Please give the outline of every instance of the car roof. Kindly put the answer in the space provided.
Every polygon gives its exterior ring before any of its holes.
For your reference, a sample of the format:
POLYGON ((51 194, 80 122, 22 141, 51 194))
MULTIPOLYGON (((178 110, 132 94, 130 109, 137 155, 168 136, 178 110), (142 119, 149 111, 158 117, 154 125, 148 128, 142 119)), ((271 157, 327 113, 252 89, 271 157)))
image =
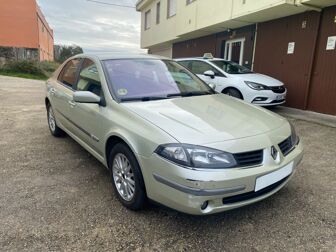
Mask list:
POLYGON ((96 58, 103 61, 104 60, 123 59, 163 59, 167 60, 168 58, 156 55, 143 54, 137 53, 130 53, 112 52, 101 52, 97 53, 85 53, 77 55, 75 56, 78 57, 91 57, 96 58))
POLYGON ((222 60, 220 61, 231 62, 226 60, 225 60, 222 58, 212 58, 196 57, 191 57, 187 58, 175 58, 174 60, 178 61, 193 60, 211 61, 222 60))

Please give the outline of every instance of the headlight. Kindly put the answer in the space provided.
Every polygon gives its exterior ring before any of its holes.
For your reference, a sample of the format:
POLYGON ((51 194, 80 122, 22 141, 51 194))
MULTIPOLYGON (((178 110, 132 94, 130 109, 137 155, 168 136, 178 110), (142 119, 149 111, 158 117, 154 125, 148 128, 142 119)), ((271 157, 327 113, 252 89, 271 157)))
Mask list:
POLYGON ((299 138, 296 133, 296 131, 294 126, 290 121, 289 124, 290 122, 291 132, 291 142, 292 146, 294 146, 298 144, 299 142, 299 138))
POLYGON ((195 168, 211 168, 215 169, 226 168, 231 168, 237 166, 237 163, 235 159, 232 154, 218 150, 205 147, 185 144, 166 144, 164 145, 160 145, 155 152, 162 157, 167 159, 173 162, 181 165, 190 167, 195 168))
POLYGON ((245 81, 245 85, 246 84, 251 88, 257 90, 267 90, 270 89, 266 86, 258 83, 247 81, 245 81))

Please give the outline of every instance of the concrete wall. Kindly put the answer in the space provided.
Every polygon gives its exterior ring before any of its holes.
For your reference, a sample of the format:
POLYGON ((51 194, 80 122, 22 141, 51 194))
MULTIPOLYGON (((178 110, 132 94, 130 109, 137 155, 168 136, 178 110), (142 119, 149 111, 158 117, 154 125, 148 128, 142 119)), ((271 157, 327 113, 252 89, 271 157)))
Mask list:
POLYGON ((286 0, 260 0, 256 1, 246 0, 245 4, 243 1, 221 0, 197 0, 186 6, 186 0, 177 0, 177 13, 174 17, 167 18, 167 0, 148 0, 137 6, 142 13, 141 32, 141 48, 147 48, 171 41, 185 40, 190 38, 204 36, 211 33, 223 31, 227 28, 235 28, 252 24, 241 20, 233 20, 245 15, 286 3, 286 0), (151 9, 151 28, 146 30, 144 28, 145 13, 151 9), (160 15, 161 17, 160 24, 156 24, 156 3, 161 2, 161 10, 160 15))
POLYGON ((167 18, 167 0, 140 0, 137 5, 137 10, 142 13, 141 36, 141 48, 150 48, 154 46, 159 46, 163 44, 180 42, 224 31, 228 29, 235 29, 253 24, 293 15, 312 10, 311 5, 325 7, 335 4, 335 0, 245 0, 196 0, 187 6, 185 0, 177 0, 177 13, 174 17, 167 18), (144 30, 144 13, 151 9, 151 29, 144 30), (161 9, 160 13, 161 19, 159 24, 156 24, 156 3, 161 2, 161 9))

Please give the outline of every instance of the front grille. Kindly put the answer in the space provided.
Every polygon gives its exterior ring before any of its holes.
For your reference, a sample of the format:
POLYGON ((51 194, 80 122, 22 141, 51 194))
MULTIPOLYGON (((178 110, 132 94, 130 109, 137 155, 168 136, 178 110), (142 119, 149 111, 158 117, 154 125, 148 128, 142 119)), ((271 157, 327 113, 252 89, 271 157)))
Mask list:
POLYGON ((291 139, 291 137, 289 137, 283 141, 280 144, 279 142, 279 147, 281 150, 284 156, 288 155, 291 151, 292 151, 293 147, 291 139))
POLYGON ((287 176, 287 177, 275 183, 256 192, 253 191, 251 192, 246 193, 233 196, 225 198, 222 199, 223 204, 231 204, 235 203, 249 200, 255 198, 260 197, 274 190, 282 184, 287 180, 289 176, 287 176))
POLYGON ((253 166, 260 165, 263 161, 263 150, 258 150, 256 151, 246 152, 242 153, 234 154, 235 159, 236 159, 238 166, 242 167, 247 166, 253 166))
POLYGON ((284 86, 273 86, 275 87, 270 87, 271 90, 275 93, 284 93, 286 90, 284 86))

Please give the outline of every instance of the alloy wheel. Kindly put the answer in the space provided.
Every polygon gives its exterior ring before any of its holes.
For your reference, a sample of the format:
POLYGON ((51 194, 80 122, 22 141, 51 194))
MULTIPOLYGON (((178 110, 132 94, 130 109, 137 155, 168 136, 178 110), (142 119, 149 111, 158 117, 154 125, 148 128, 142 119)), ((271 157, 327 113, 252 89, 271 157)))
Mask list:
POLYGON ((128 159, 124 154, 119 153, 114 157, 112 167, 112 174, 115 185, 117 190, 119 194, 123 199, 127 201, 131 201, 133 199, 135 192, 135 183, 133 171, 132 172, 132 167, 128 159))
POLYGON ((56 128, 56 124, 54 114, 51 106, 49 106, 48 113, 48 119, 50 130, 53 132, 55 132, 56 128))

